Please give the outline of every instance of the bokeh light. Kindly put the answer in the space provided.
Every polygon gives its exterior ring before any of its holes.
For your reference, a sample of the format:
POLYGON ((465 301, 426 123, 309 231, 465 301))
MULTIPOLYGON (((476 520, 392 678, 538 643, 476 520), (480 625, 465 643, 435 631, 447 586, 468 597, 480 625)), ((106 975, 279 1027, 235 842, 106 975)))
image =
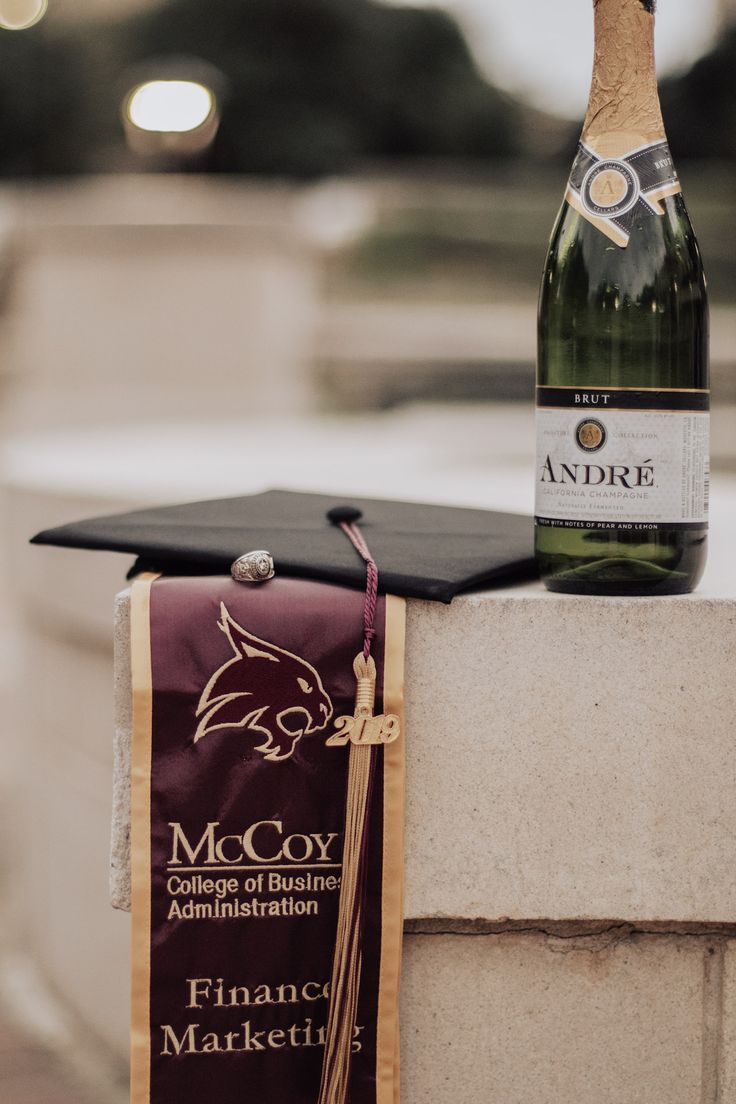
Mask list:
POLYGON ((7 30, 16 31, 24 30, 33 26, 41 20, 47 12, 48 0, 0 0, 0 28, 7 30))
POLYGON ((132 124, 142 130, 157 133, 186 133, 203 126, 212 115, 215 108, 215 97, 211 90, 199 82, 183 80, 152 80, 136 87, 129 95, 127 103, 127 116, 132 124))

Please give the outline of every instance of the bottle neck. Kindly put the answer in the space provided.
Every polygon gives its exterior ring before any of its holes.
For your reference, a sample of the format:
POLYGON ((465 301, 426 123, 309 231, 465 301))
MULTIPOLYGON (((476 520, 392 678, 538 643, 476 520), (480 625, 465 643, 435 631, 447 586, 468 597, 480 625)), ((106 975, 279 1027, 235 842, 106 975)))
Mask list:
POLYGON ((636 148, 663 139, 665 135, 657 87, 654 51, 654 0, 594 0, 595 20, 595 50, 593 74, 588 109, 583 129, 583 141, 601 156, 619 157, 636 148))

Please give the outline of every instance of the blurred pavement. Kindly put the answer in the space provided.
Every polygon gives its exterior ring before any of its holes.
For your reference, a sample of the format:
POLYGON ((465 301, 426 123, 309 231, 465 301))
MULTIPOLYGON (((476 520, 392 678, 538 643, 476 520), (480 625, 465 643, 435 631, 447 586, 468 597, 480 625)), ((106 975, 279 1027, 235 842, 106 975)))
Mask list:
POLYGON ((16 952, 3 952, 0 948, 0 1100, 5 1104, 125 1104, 128 1098, 127 1075, 121 1063, 106 1052, 100 1052, 97 1042, 72 1021, 44 984, 31 959, 16 952))

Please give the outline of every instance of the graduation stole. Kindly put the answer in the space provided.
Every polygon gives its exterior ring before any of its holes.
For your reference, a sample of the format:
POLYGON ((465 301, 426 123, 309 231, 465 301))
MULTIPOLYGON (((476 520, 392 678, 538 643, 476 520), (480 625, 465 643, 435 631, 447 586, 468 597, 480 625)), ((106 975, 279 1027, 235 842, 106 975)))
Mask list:
POLYGON ((404 601, 378 597, 370 659, 360 662, 364 595, 332 585, 282 578, 251 588, 222 577, 170 578, 141 577, 133 583, 131 606, 133 699, 132 824, 133 951, 131 1104, 243 1104, 398 1104, 398 998, 403 914, 404 738, 397 731, 403 714, 404 601))

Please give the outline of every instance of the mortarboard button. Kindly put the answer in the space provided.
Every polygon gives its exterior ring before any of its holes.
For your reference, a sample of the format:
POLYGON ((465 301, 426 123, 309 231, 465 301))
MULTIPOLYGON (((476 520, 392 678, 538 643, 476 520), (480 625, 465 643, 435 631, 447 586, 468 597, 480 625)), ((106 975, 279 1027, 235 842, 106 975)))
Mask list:
POLYGON ((363 514, 361 510, 353 506, 347 505, 339 505, 328 510, 326 516, 333 524, 350 523, 356 522, 362 518, 363 514))

